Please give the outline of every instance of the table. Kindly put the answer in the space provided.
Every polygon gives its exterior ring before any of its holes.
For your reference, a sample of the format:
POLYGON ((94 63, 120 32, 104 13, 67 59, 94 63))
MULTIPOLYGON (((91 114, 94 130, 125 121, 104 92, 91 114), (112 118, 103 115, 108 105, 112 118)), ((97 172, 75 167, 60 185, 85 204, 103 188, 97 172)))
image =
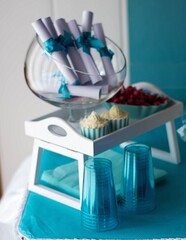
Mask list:
MULTIPOLYGON (((120 213, 120 224, 118 228, 110 232, 96 233, 83 230, 80 223, 80 213, 79 211, 45 198, 34 193, 29 194, 28 201, 33 205, 30 213, 32 217, 29 221, 29 226, 33 226, 32 221, 34 217, 37 218, 42 212, 43 216, 43 220, 40 218, 34 226, 40 226, 40 238, 84 238, 129 239, 148 239, 171 238, 186 238, 186 190, 183 186, 185 177, 186 167, 186 163, 185 159, 186 153, 186 143, 178 139, 181 157, 182 160, 180 164, 176 165, 167 162, 154 159, 155 166, 166 170, 168 174, 165 181, 156 186, 157 200, 157 208, 152 212, 148 214, 135 216, 122 216, 120 213), (57 216, 49 214, 53 212, 58 212, 57 216), (39 209, 37 203, 41 202, 39 209)), ((150 145, 154 144, 156 147, 160 147, 165 150, 169 149, 166 137, 164 133, 166 127, 162 126, 161 127, 135 139, 133 139, 150 145), (157 136, 161 136, 161 141, 158 141, 157 136)), ((23 212, 23 224, 24 222, 26 212, 23 212)), ((33 230, 34 231, 38 231, 37 227, 33 230)))
MULTIPOLYGON (((143 133, 140 137, 130 136, 132 140, 147 144, 154 147, 154 149, 159 149, 159 155, 154 153, 154 163, 156 167, 166 170, 168 173, 166 180, 160 183, 156 186, 157 208, 152 212, 146 215, 130 216, 125 216, 119 213, 120 223, 117 229, 109 232, 99 233, 89 232, 82 229, 80 222, 80 211, 43 197, 34 193, 27 192, 28 175, 31 157, 21 166, 11 182, 13 183, 1 202, 0 207, 0 224, 1 240, 12 239, 10 240, 18 239, 18 233, 27 236, 25 239, 33 238, 56 239, 82 238, 131 239, 148 239, 171 238, 186 238, 186 191, 183 187, 186 169, 186 163, 185 158, 186 152, 185 143, 178 139, 178 145, 175 149, 179 146, 181 163, 177 165, 165 161, 161 161, 162 153, 168 152, 172 149, 170 139, 171 134, 165 134, 167 129, 164 124, 159 128, 158 126, 167 122, 170 120, 170 115, 163 114, 163 121, 158 120, 161 113, 157 113, 153 123, 156 128, 148 125, 146 127, 147 133, 143 133), (25 217, 28 215, 27 210, 31 211, 29 220, 25 217), (26 235, 25 229, 28 231, 26 235), (23 181, 19 182, 20 178, 23 181), (16 230, 18 226, 19 231, 16 230)), ((171 128, 174 119, 180 114, 180 109, 175 108, 171 116, 171 128)), ((179 157, 177 160, 178 155, 171 154, 174 163, 178 163, 179 157)), ((176 122, 176 129, 180 124, 179 118, 176 122)), ((143 123, 149 123, 146 119, 143 123)), ((171 133, 176 134, 175 129, 171 133)), ((139 128, 138 133, 143 129, 139 128)), ((106 145, 109 147, 109 140, 106 145)), ((127 129, 125 133, 129 133, 127 129)))

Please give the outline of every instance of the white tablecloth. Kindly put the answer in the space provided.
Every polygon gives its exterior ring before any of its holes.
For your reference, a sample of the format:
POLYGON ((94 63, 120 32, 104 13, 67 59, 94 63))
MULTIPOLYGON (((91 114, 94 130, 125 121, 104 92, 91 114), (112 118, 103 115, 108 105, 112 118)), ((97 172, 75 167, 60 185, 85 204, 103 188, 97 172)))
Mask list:
POLYGON ((31 161, 31 157, 27 157, 22 163, 12 178, 12 179, 0 202, 0 239, 3 240, 15 240, 20 239, 17 233, 17 224, 19 220, 21 209, 22 211, 25 195, 26 191, 27 193, 27 189, 29 174, 31 161))

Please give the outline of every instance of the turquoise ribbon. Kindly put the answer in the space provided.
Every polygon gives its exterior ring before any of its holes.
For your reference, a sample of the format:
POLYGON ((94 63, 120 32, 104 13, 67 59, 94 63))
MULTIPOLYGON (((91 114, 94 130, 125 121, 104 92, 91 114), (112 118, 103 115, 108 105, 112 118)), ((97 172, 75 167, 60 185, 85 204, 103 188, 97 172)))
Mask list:
POLYGON ((74 42, 72 36, 73 35, 69 33, 65 31, 64 30, 64 35, 59 35, 57 39, 58 43, 62 45, 66 50, 66 52, 68 51, 68 47, 74 47, 74 42))
POLYGON ((88 37, 88 40, 90 47, 94 48, 99 52, 101 57, 104 56, 106 56, 110 58, 111 60, 114 54, 112 51, 107 48, 108 47, 104 45, 102 41, 98 39, 93 36, 89 36, 91 37, 88 37))
POLYGON ((66 52, 66 51, 65 47, 61 45, 58 41, 52 38, 48 39, 48 40, 44 42, 44 48, 50 55, 54 52, 58 51, 62 51, 66 52))
POLYGON ((56 51, 61 51, 65 52, 66 55, 68 51, 68 47, 74 46, 74 42, 71 34, 65 31, 64 32, 64 36, 62 35, 59 36, 55 39, 51 38, 44 42, 44 49, 50 54, 51 54, 56 51))
POLYGON ((84 52, 85 52, 90 55, 90 48, 94 48, 99 52, 101 57, 106 56, 112 59, 114 53, 110 50, 98 39, 93 36, 92 37, 90 32, 83 32, 81 36, 75 40, 77 48, 82 48, 84 52))
POLYGON ((61 93, 62 94, 64 98, 71 98, 70 94, 66 85, 67 84, 61 83, 61 85, 58 91, 58 93, 61 93))
POLYGON ((59 89, 58 88, 58 93, 62 94, 64 98, 71 98, 69 91, 66 85, 66 81, 64 76, 61 72, 57 71, 59 72, 55 72, 53 75, 53 77, 60 77, 59 81, 61 82, 61 85, 59 89))
POLYGON ((102 56, 106 56, 110 58, 111 61, 112 59, 112 58, 114 54, 114 53, 105 46, 106 47, 97 48, 97 50, 100 54, 101 58, 102 56))
POLYGON ((75 41, 76 47, 79 48, 77 49, 82 48, 83 52, 84 52, 90 55, 90 47, 88 41, 86 41, 86 40, 83 36, 79 36, 75 41))
MULTIPOLYGON (((112 59, 114 53, 110 50, 98 39, 93 36, 91 36, 90 32, 83 32, 82 36, 78 37, 75 41, 76 47, 79 48, 77 49, 82 48, 84 52, 90 55, 90 48, 94 48, 99 52, 101 57, 106 56, 112 59)), ((51 38, 44 42, 44 49, 50 54, 51 54, 56 51, 61 51, 65 52, 66 55, 68 51, 68 47, 74 46, 74 42, 71 34, 65 31, 64 32, 64 36, 61 35, 56 39, 51 38)))

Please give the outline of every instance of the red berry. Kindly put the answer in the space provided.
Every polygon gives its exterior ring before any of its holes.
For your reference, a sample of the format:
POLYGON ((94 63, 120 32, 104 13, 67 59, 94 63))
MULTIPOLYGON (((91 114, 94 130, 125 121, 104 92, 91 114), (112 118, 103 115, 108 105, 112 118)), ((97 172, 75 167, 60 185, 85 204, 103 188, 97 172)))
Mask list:
POLYGON ((152 105, 159 105, 165 102, 168 98, 169 97, 159 96, 158 94, 154 94, 146 91, 142 89, 137 89, 136 87, 129 85, 131 86, 125 87, 123 86, 112 98, 107 101, 120 104, 137 105, 149 106, 152 105))

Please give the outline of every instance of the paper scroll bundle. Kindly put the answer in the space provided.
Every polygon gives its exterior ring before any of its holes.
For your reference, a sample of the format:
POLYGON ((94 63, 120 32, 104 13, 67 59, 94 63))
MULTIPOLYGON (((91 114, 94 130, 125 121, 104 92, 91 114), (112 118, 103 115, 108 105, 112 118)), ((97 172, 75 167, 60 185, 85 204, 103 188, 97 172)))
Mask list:
MULTIPOLYGON (((70 98, 73 96, 87 97, 95 99, 99 99, 103 92, 107 94, 113 88, 117 87, 118 82, 116 76, 112 63, 112 58, 113 52, 107 48, 104 31, 101 23, 93 24, 93 13, 89 11, 83 11, 82 17, 81 30, 79 27, 75 19, 67 23, 63 17, 54 21, 49 17, 43 19, 39 19, 32 23, 33 27, 43 44, 43 48, 56 64, 61 77, 60 86, 55 93, 60 93, 65 98, 70 98), (91 52, 93 48, 99 52, 105 74, 104 80, 100 73, 92 55, 91 52)), ((44 91, 51 93, 50 89, 45 89, 44 91)))

